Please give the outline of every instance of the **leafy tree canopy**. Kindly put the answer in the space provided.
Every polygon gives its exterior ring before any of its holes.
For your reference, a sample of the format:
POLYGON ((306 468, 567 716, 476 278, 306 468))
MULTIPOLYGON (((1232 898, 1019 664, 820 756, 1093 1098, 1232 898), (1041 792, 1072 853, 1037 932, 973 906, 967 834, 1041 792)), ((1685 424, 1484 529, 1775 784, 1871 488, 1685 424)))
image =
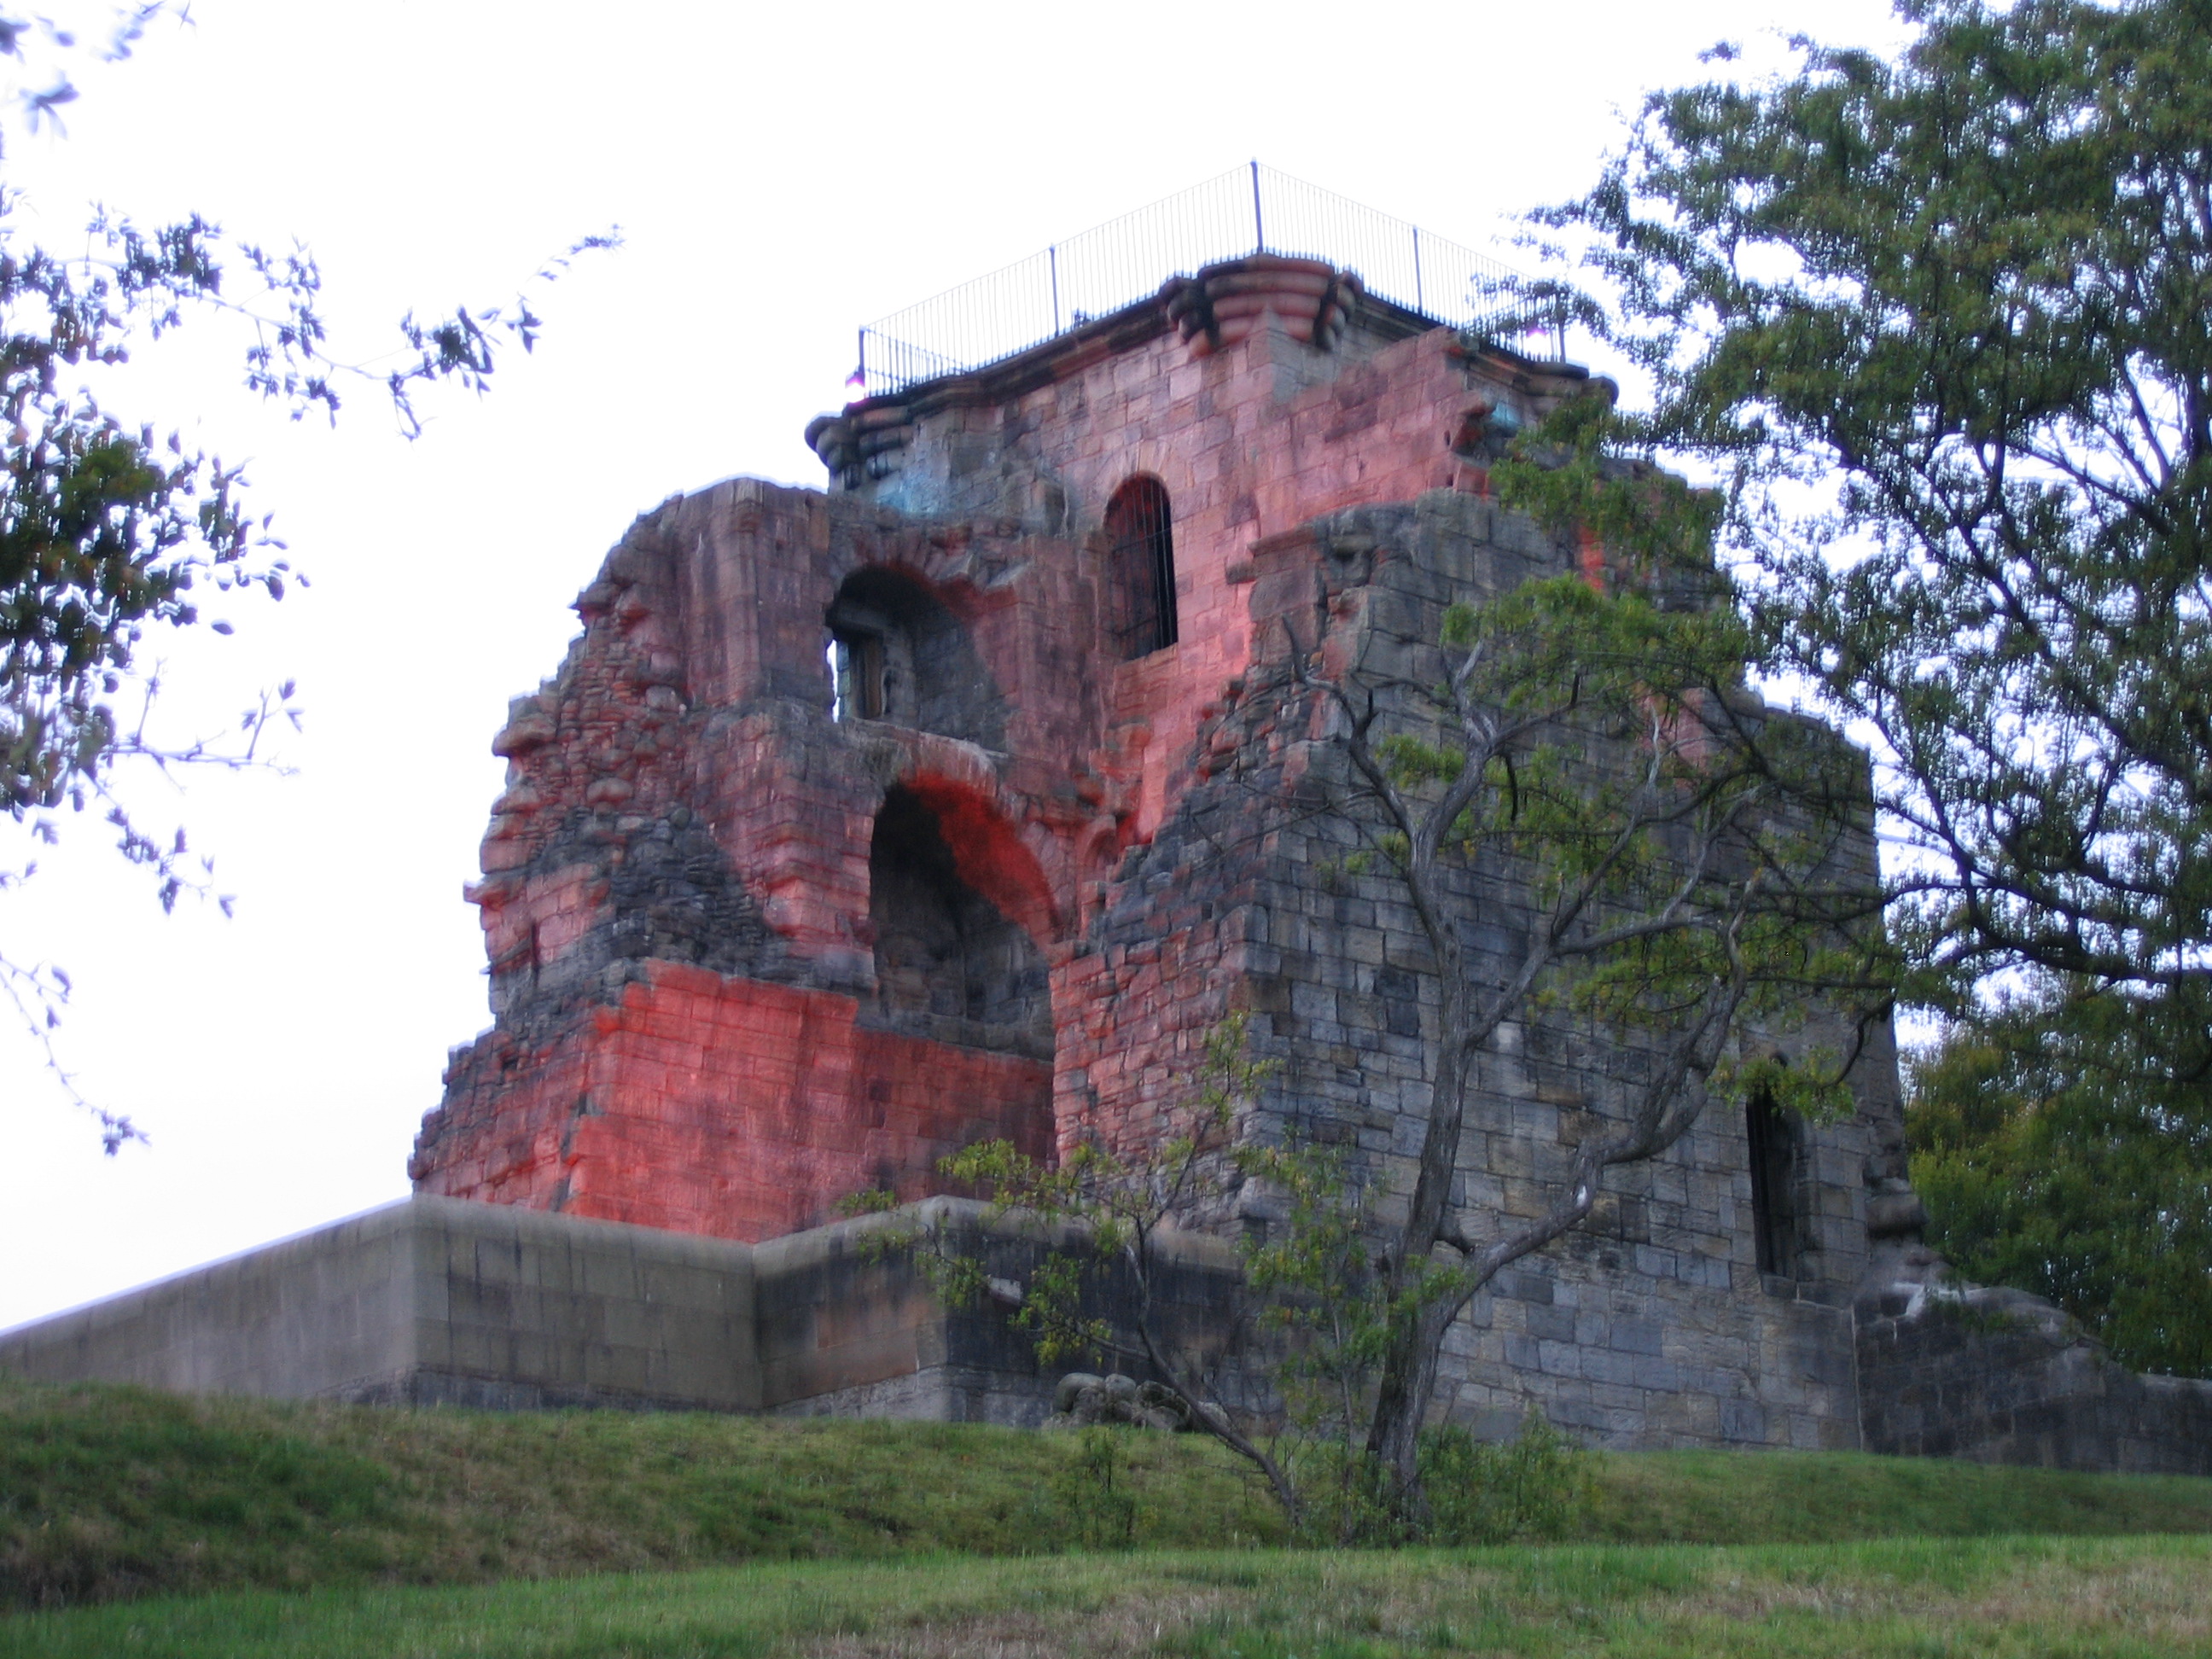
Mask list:
POLYGON ((2200 975, 2212 937, 2212 588, 2206 577, 2212 478, 2212 3, 2160 0, 2108 9, 2073 0, 2027 0, 1998 11, 1968 0, 1916 0, 1902 8, 1921 33, 1898 62, 1798 41, 1796 72, 1763 85, 1720 81, 1657 95, 1594 191, 1545 217, 1576 234, 1602 292, 1578 301, 1581 319, 1655 377, 1651 410, 1614 417, 1609 440, 1638 453, 1692 458, 1721 482, 1724 544, 1756 569, 1758 614, 1777 667, 1802 675, 1877 747, 1887 819, 1908 851, 1896 868, 1894 919, 1925 971, 1913 994, 1938 1006, 1962 1006, 1992 972, 2027 965, 2156 993, 2200 975))
MULTIPOLYGON (((1918 37, 1896 62, 1796 40, 1792 72, 1756 85, 1725 78, 1651 97, 1628 145, 1588 196, 1541 216, 1577 244, 1595 291, 1574 299, 1581 319, 1653 377, 1651 408, 1550 438, 1589 454, 1687 459, 1713 477, 1723 544, 1741 563, 1768 665, 1803 683, 1874 746, 1890 853, 1891 922, 1911 965, 1905 995, 1958 1023, 1916 1074, 1916 1170, 1944 1247, 1969 1273, 2039 1290, 2075 1310, 2138 1365, 2205 1370, 2208 1278, 2204 1087, 2212 1073, 2212 6, 2204 0, 1905 2, 1918 37)), ((1638 501, 1614 474, 1617 511, 1638 501)))
POLYGON ((1994 1029, 1960 1029, 1914 1064, 1907 1130, 1914 1148, 1911 1177, 1935 1218, 1933 1242, 1970 1277, 2029 1289, 2065 1307, 2102 1339, 2117 1358, 2138 1370, 2212 1376, 2212 1078, 2176 1079, 2166 1059, 2177 1046, 2197 1041, 2211 1015, 2198 988, 2159 998, 2084 994, 2083 988, 2051 981, 2039 995, 2009 1006, 1994 1029))

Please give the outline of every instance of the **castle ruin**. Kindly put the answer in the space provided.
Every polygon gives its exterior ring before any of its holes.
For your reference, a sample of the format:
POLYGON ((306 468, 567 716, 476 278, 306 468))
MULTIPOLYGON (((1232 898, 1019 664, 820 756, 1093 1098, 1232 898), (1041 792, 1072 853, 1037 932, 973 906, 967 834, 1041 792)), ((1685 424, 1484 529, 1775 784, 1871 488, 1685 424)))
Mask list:
MULTIPOLYGON (((1487 469, 1511 434, 1592 386, 1585 370, 1439 321, 1408 295, 1323 258, 1281 252, 1261 243, 1090 317, 1054 315, 1043 338, 973 365, 913 351, 806 434, 829 477, 822 492, 738 478, 670 501, 637 520, 576 602, 583 630, 554 678, 514 703, 494 747, 509 763, 471 892, 487 939, 494 1025, 455 1054, 410 1164, 418 1199, 338 1234, 0 1339, 0 1364, 203 1386, 514 1405, 593 1402, 1036 1419, 1050 1383, 991 1317, 947 1313, 860 1245, 838 1201, 866 1188, 930 1200, 941 1157, 988 1138, 1043 1158, 1086 1139, 1141 1146, 1182 1097, 1210 1030, 1236 1009, 1274 1069, 1255 1108, 1261 1128, 1341 1145, 1382 1192, 1401 1189, 1428 1109, 1426 950, 1394 878, 1350 866, 1345 824, 1274 810, 1236 763, 1256 744, 1298 745, 1261 692, 1289 623, 1388 650, 1432 645, 1443 606, 1568 570, 1605 580, 1606 550, 1500 507, 1487 469)), ((1605 1445, 1860 1446, 2090 1467, 2212 1469, 2212 1387, 2130 1377, 2042 1304, 1954 1319, 1979 1292, 1947 1286, 1908 1184, 1894 1054, 1885 1029, 1851 1073, 1856 1111, 1832 1124, 1717 1108, 1659 1159, 1616 1172, 1589 1225, 1498 1279, 1449 1334, 1439 1408, 1486 1432, 1507 1432, 1529 1411, 1605 1445)), ((1475 1078, 1460 1166, 1471 1206, 1531 1214, 1589 1123, 1617 1110, 1647 1056, 1554 1009, 1516 1026, 1475 1078)), ((1459 895, 1471 963, 1501 960, 1529 917, 1529 896, 1468 872, 1459 895)), ((1192 1263, 1190 1321, 1233 1255, 1192 1263)), ((1852 854, 1874 880, 1871 831, 1852 854)), ((1263 1206, 1216 1226, 1266 1225, 1263 1206)))
MULTIPOLYGON (((1432 644, 1443 604, 1568 569, 1601 574, 1604 551, 1498 507, 1486 466, 1510 434, 1589 384, 1574 366, 1475 346, 1323 260, 1259 253, 1221 262, 1006 360, 863 398, 807 432, 830 477, 826 494, 738 480, 669 503, 636 523, 578 603, 585 630, 555 679, 517 703, 495 747, 511 761, 474 890, 489 946, 495 1027, 456 1057, 411 1166, 421 1191, 754 1242, 834 1223, 839 1199, 866 1188, 927 1196, 941 1156, 992 1136, 1041 1156, 1084 1139, 1141 1143, 1188 1085, 1207 1031, 1231 1008, 1249 1011, 1255 1047, 1279 1063, 1260 1111, 1353 1150, 1372 1179, 1399 1185, 1428 1108, 1422 939, 1391 877, 1346 872, 1342 825, 1273 820, 1228 762, 1268 733, 1245 696, 1261 659, 1324 598, 1334 626, 1432 644)), ((1850 1302, 1876 1241, 1911 1229, 1893 1057, 1885 1046, 1859 1066, 1856 1115, 1825 1127, 1714 1115, 1662 1161, 1628 1173, 1564 1254, 1505 1275, 1452 1341, 1453 1411, 1504 1425, 1535 1404, 1560 1424, 1617 1443, 1858 1444, 1850 1302)), ((1560 1016, 1529 1025, 1480 1084, 1462 1170, 1481 1202, 1507 1214, 1533 1204, 1586 1116, 1614 1109, 1640 1060, 1560 1016)), ((1528 916, 1526 895, 1469 889, 1464 922, 1476 950, 1497 955, 1528 916)))

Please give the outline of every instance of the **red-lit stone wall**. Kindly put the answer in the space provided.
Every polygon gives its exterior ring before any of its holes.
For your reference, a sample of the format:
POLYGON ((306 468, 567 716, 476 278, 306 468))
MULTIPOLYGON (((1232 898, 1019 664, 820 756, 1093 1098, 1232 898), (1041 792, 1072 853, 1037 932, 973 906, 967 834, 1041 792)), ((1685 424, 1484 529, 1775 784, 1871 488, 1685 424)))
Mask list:
POLYGON ((941 1046, 859 1024, 854 998, 655 963, 611 1005, 601 1005, 535 1050, 499 1046, 489 1064, 458 1070, 445 1110, 465 1115, 478 1109, 499 1131, 436 1171, 438 1192, 559 1210, 585 1217, 750 1240, 770 1237, 834 1219, 837 1197, 874 1188, 922 1197, 936 1160, 980 1138, 1005 1137, 1033 1156, 1048 1156, 1049 1064, 1031 1058, 941 1046))

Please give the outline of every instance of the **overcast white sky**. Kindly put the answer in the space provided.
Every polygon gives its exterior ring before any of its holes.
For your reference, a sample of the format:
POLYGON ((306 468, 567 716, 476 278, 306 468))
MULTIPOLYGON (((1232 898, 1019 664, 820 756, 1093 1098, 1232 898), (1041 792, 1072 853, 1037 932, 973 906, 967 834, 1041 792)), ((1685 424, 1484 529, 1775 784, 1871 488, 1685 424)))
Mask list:
POLYGON ((26 890, 0 896, 0 950, 66 965, 77 987, 61 1047, 88 1095, 135 1116, 152 1138, 112 1159, 42 1074, 31 1042, 0 1029, 0 1327, 33 1318, 398 1197, 418 1119, 437 1100, 445 1053, 488 1024, 476 915, 460 898, 501 770, 486 748, 509 699, 553 672, 574 628, 568 603, 635 514, 733 473, 819 485, 802 427, 837 399, 858 325, 1252 158, 1479 247, 1511 235, 1513 215, 1586 185, 1644 89, 1698 77, 1700 48, 1803 27, 1875 45, 1899 38, 1887 7, 1847 0, 1809 9, 1771 0, 1364 6, 911 4, 799 9, 727 5, 193 0, 191 28, 158 25, 132 62, 86 76, 64 137, 9 135, 5 182, 27 198, 16 222, 68 245, 95 199, 147 221, 196 210, 244 237, 309 243, 322 263, 337 346, 365 358, 388 349, 400 312, 498 300, 576 236, 619 222, 628 242, 541 295, 544 343, 503 368, 488 399, 431 392, 428 434, 410 446, 365 386, 337 428, 291 426, 234 390, 240 342, 212 321, 143 358, 107 393, 117 408, 241 461, 313 586, 278 605, 242 600, 227 611, 238 632, 151 641, 167 659, 173 723, 218 726, 265 684, 295 677, 307 725, 283 745, 292 774, 136 780, 129 793, 146 821, 186 823, 237 914, 187 903, 167 919, 95 823, 74 823, 26 890))

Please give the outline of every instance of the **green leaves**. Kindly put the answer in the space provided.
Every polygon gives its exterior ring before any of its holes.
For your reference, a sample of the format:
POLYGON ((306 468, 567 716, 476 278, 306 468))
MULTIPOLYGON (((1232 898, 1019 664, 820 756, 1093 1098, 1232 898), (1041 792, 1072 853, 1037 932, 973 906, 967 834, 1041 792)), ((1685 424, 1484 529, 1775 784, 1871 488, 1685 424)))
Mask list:
MULTIPOLYGON (((1405 875, 1432 886, 1437 878, 1413 869, 1416 855, 1513 872, 1551 915, 1549 994, 1617 1028, 1670 1030, 1714 987, 1743 976, 1748 1012, 1786 1024, 1809 988, 1824 986, 1879 1001, 1889 979, 1869 873, 1838 862, 1839 850, 1865 821, 1863 771, 1850 749, 1818 727, 1768 709, 1741 684, 1752 637, 1740 612, 1707 593, 1671 606, 1664 578, 1638 578, 1634 563, 1606 587, 1575 574, 1530 581, 1489 601, 1452 605, 1440 629, 1443 684, 1406 700, 1393 725, 1358 736, 1397 802, 1371 830, 1370 844, 1405 875)), ((1614 487, 1648 496, 1642 478, 1591 476, 1547 499, 1568 514, 1614 487)), ((1676 496, 1686 520, 1659 535, 1665 544, 1702 522, 1703 505, 1676 496)))
POLYGON ((1907 1129, 1915 1147, 1911 1179, 1931 1212, 1933 1241, 1967 1275, 2034 1291, 2066 1307, 2132 1369, 2212 1376, 2212 1083, 2206 1078, 2208 1010, 2167 997, 2129 996, 2046 979, 1985 1029, 1957 1028, 1913 1064, 1907 1129))
POLYGON ((1668 513, 1638 520, 1634 465, 1685 457, 1722 486, 1722 544, 1743 573, 1758 663, 1800 684, 1874 750, 1902 999, 1966 1021, 1916 1073, 1916 1176, 1946 1249, 1966 1273, 2043 1291, 2090 1321, 2131 1364, 2204 1369, 2208 1254, 2202 1114, 2212 927, 2212 3, 1925 0, 1908 9, 1919 35, 1898 63, 1801 43, 1795 72, 1759 85, 1723 80, 1653 95, 1628 145, 1588 196, 1542 216, 1576 240, 1595 286, 1577 314, 1654 376, 1648 412, 1562 411, 1498 477, 1541 510, 1598 514, 1651 550, 1666 544, 1668 513))
POLYGON ((1648 414, 1562 416, 1537 437, 1571 459, 1552 476, 1502 469, 1510 487, 1610 507, 1608 538, 1663 544, 1671 511, 1644 525, 1605 455, 1692 457, 1721 483, 1724 545, 1748 567, 1762 661, 1810 682, 1881 761, 1880 803, 1900 844, 1895 870, 1899 921, 1925 970, 1915 994, 1958 1009, 1990 972, 2029 964, 2116 985, 2164 986, 2196 973, 2212 936, 2212 4, 2167 0, 2118 8, 2038 0, 1994 11, 1965 0, 1917 7, 1919 38, 1900 62, 1802 45, 1796 74, 1760 86, 1720 82, 1654 95, 1627 149, 1589 195, 1544 216, 1575 236, 1600 288, 1579 314, 1656 377, 1648 414))

